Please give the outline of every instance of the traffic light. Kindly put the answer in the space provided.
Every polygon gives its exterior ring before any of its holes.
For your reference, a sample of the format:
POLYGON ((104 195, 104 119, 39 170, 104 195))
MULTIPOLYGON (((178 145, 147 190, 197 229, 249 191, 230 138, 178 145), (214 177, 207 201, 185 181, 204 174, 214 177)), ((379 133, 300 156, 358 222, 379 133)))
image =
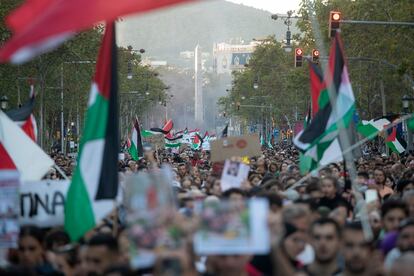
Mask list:
POLYGON ((319 58, 320 54, 319 50, 315 49, 313 49, 312 52, 312 61, 317 64, 319 63, 319 58))
POLYGON ((131 79, 133 78, 132 71, 132 62, 129 60, 127 64, 127 79, 131 79))
POLYGON ((303 62, 303 52, 301 48, 296 48, 295 51, 295 67, 301 67, 303 62))
POLYGON ((331 38, 335 36, 337 30, 340 28, 341 12, 335 11, 330 11, 329 24, 329 30, 328 34, 329 38, 331 38))

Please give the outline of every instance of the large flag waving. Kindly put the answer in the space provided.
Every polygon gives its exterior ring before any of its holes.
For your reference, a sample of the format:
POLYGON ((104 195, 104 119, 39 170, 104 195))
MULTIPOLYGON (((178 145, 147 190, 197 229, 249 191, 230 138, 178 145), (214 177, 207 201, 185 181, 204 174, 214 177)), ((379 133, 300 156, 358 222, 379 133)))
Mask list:
MULTIPOLYGON (((304 130, 309 125, 315 115, 316 115, 320 108, 324 108, 329 101, 329 94, 324 81, 322 71, 319 66, 308 59, 309 67, 310 80, 311 94, 311 107, 308 111, 308 113, 304 123, 304 130)), ((342 161, 343 157, 341 153, 342 152, 338 138, 337 138, 326 148, 322 148, 323 152, 322 157, 314 159, 312 156, 300 153, 300 170, 303 175, 315 169, 320 165, 326 165, 330 163, 342 161)))
MULTIPOLYGON (((24 105, 19 108, 13 109, 6 112, 6 115, 17 124, 21 127, 24 132, 35 142, 37 141, 37 128, 35 118, 33 114, 35 96, 34 89, 33 85, 31 85, 30 94, 30 98, 24 105)), ((0 169, 17 169, 11 158, 8 154, 3 145, 0 142, 0 160, 3 162, 0 162, 0 169)), ((32 179, 35 180, 40 180, 38 179, 32 179)))
POLYGON ((183 2, 187 2, 192 0, 92 0, 27 0, 24 4, 12 12, 7 18, 7 24, 14 33, 12 37, 3 47, 0 51, 0 62, 11 61, 17 63, 25 62, 37 55, 45 52, 58 46, 77 32, 91 27, 99 22, 116 20, 120 16, 148 11, 183 2))
MULTIPOLYGON (((328 71, 325 76, 325 83, 328 88, 332 90, 336 97, 335 109, 329 100, 324 106, 319 106, 319 110, 312 119, 311 123, 295 137, 294 142, 297 147, 306 155, 312 157, 316 162, 320 161, 333 142, 337 143, 338 134, 341 127, 348 127, 353 117, 355 110, 355 100, 349 78, 344 56, 342 45, 339 34, 337 33, 331 47, 328 67, 328 71)), ((328 154, 333 158, 341 155, 341 152, 332 151, 328 154)))
MULTIPOLYGON (((99 54, 96 69, 89 97, 84 133, 81 144, 78 162, 67 196, 65 207, 65 227, 72 240, 76 240, 95 226, 98 221, 107 214, 101 209, 107 207, 108 200, 102 200, 116 198, 118 187, 118 174, 117 170, 119 145, 118 136, 117 83, 115 34, 114 23, 107 24, 99 54)), ((109 204, 109 212, 113 204, 109 204)))
POLYGON ((132 159, 136 161, 143 157, 144 156, 143 149, 142 139, 139 124, 138 118, 135 118, 132 131, 131 140, 131 144, 129 148, 129 152, 131 156, 132 159))
POLYGON ((29 137, 15 122, 13 122, 4 112, 0 111, 0 142, 2 146, 0 150, 0 156, 4 156, 5 158, 0 159, 0 166, 4 169, 12 169, 16 168, 19 172, 23 181, 36 181, 41 179, 49 170, 54 165, 54 161, 29 137))

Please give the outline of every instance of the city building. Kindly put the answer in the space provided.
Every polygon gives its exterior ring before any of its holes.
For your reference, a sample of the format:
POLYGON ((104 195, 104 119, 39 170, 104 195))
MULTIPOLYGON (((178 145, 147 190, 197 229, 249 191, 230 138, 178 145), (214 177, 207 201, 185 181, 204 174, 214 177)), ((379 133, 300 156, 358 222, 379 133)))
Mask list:
POLYGON ((243 41, 239 41, 239 44, 231 44, 224 42, 219 43, 215 43, 213 47, 213 70, 218 74, 229 74, 235 70, 240 70, 244 68, 246 63, 247 65, 250 58, 256 47, 260 42, 258 41, 253 41, 248 44, 243 44, 243 41))

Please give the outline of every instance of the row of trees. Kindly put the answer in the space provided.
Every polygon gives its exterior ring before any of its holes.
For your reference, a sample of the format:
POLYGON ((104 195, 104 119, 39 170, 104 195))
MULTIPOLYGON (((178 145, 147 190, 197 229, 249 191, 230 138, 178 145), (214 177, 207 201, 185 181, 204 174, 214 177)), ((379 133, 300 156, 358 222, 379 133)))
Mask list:
MULTIPOLYGON (((37 99, 35 114, 38 122, 40 143, 45 149, 49 149, 60 140, 60 134, 61 91, 63 86, 63 106, 65 129, 65 135, 70 134, 76 141, 81 134, 92 77, 95 69, 95 63, 104 27, 99 25, 91 30, 81 33, 54 51, 50 53, 39 56, 32 61, 22 65, 0 64, 0 96, 7 96, 9 108, 14 108, 25 102, 29 98, 30 78, 34 82, 37 99)), ((140 65, 141 55, 129 49, 118 48, 118 60, 119 80, 121 128, 129 127, 133 116, 143 114, 146 110, 165 98, 165 86, 156 73, 148 67, 140 65), (132 63, 131 72, 128 72, 128 63, 132 63), (128 73, 132 74, 132 78, 128 78, 128 73)), ((23 1, 5 1, 0 7, 0 17, 3 18, 23 1)), ((3 43, 12 35, 3 22, 0 22, 0 38, 3 43)))
MULTIPOLYGON (((381 89, 384 93, 387 113, 401 113, 401 99, 404 94, 413 95, 414 54, 412 50, 414 46, 414 28, 395 26, 341 24, 341 32, 347 57, 353 57, 347 61, 360 117, 368 119, 382 115, 381 89)), ((303 120, 308 108, 310 99, 308 69, 307 63, 298 68, 294 68, 294 52, 287 53, 282 49, 283 45, 272 38, 267 38, 256 50, 253 54, 248 67, 242 71, 233 73, 233 84, 228 96, 220 99, 219 104, 223 112, 241 118, 241 122, 254 123, 260 123, 264 117, 271 117, 278 126, 287 125, 288 121, 303 120)), ((305 55, 310 55, 312 49, 322 45, 324 49, 329 50, 328 26, 329 12, 333 10, 341 11, 344 19, 361 20, 402 21, 413 22, 414 6, 411 0, 394 1, 390 0, 362 0, 358 1, 346 0, 302 0, 298 14, 299 18, 296 24, 301 33, 294 35, 295 40, 294 45, 304 50, 305 55), (312 15, 316 20, 312 22, 312 15)), ((324 64, 326 60, 323 55, 320 63, 324 64)))

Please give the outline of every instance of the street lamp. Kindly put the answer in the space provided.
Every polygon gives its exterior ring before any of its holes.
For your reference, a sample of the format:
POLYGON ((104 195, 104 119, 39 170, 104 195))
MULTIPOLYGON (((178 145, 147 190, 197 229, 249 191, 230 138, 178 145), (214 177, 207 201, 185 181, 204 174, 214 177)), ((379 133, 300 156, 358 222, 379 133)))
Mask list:
POLYGON ((5 95, 1 97, 0 100, 0 109, 4 111, 5 110, 6 110, 8 106, 8 102, 9 100, 7 96, 5 95))
POLYGON ((256 91, 259 87, 259 85, 257 80, 255 80, 253 84, 253 87, 256 91))
POLYGON ((409 103, 410 100, 413 100, 411 99, 406 95, 404 95, 402 99, 402 104, 404 113, 408 113, 409 103))

